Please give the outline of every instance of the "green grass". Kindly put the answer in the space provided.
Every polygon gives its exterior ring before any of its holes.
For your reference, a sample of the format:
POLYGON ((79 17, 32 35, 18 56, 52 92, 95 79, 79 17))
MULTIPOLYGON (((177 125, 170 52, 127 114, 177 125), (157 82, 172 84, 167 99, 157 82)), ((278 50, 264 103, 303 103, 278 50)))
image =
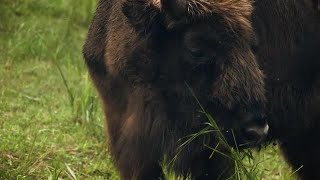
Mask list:
MULTIPOLYGON (((0 151, 0 179, 109 179, 114 180, 119 179, 117 173, 112 164, 107 148, 104 127, 104 121, 96 91, 93 89, 82 59, 81 49, 95 5, 95 1, 85 0, 57 0, 53 1, 39 0, 1 0, 0 5, 0 151)), ((276 179, 292 179, 291 172, 284 162, 283 158, 279 156, 278 146, 271 146, 258 153, 254 151, 254 162, 249 163, 254 170, 255 176, 259 179, 271 180, 276 179)), ((248 159, 243 161, 248 164, 248 159)))

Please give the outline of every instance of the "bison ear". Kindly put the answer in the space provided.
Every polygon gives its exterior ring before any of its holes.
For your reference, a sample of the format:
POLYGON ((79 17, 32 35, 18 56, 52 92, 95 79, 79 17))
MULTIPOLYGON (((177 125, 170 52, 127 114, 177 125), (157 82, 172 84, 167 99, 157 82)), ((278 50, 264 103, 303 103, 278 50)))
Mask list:
POLYGON ((153 29, 158 27, 155 26, 159 26, 162 20, 161 19, 160 5, 159 4, 159 8, 155 6, 149 2, 151 0, 128 0, 123 4, 122 9, 122 13, 126 16, 129 23, 137 32, 146 34, 150 33, 153 29))

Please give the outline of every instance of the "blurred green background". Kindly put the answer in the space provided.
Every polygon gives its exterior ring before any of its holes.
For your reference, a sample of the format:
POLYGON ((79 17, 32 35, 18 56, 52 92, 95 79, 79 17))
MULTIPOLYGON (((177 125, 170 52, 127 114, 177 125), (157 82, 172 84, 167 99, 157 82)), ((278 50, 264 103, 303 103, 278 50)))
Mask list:
MULTIPOLYGON (((89 24, 94 12, 96 4, 96 0, 0 0, 0 179, 109 179, 114 180, 119 179, 118 175, 113 166, 107 149, 103 117, 100 106, 100 102, 88 76, 84 63, 81 51, 89 24)), ((255 170, 255 178, 268 180, 279 179, 293 179, 290 169, 286 166, 277 146, 271 146, 258 152, 254 152, 255 162, 251 168, 255 170)))

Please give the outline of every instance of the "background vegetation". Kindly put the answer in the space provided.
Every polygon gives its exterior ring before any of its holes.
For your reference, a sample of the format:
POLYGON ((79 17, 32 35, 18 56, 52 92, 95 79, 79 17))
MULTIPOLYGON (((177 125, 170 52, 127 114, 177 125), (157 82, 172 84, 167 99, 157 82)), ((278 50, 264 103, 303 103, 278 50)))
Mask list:
MULTIPOLYGON (((0 0, 0 179, 108 179, 115 180, 120 178, 112 165, 110 157, 107 150, 103 119, 99 102, 95 91, 92 86, 84 65, 81 50, 92 15, 95 9, 96 1, 92 0, 0 0)), ((254 173, 254 179, 292 179, 290 171, 279 154, 277 146, 270 146, 266 149, 262 149, 260 153, 254 152, 254 162, 249 164, 254 173)))

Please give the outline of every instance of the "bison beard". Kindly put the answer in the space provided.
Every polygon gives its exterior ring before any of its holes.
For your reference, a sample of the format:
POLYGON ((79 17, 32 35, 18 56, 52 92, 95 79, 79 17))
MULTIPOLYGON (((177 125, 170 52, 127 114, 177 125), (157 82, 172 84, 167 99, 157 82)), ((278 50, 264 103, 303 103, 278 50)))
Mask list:
POLYGON ((298 172, 299 177, 304 180, 311 180, 320 179, 319 167, 320 157, 320 146, 319 142, 320 136, 320 60, 319 56, 320 46, 320 13, 318 8, 319 0, 257 0, 255 10, 253 14, 253 26, 256 30, 259 41, 257 48, 257 58, 266 75, 266 88, 268 104, 267 107, 270 114, 268 118, 270 126, 270 140, 279 140, 280 145, 288 161, 295 170, 300 169, 298 172))
MULTIPOLYGON (((262 110, 265 100, 264 77, 257 64, 251 50, 254 40, 250 20, 252 10, 251 1, 247 0, 215 0, 100 0, 84 48, 84 56, 92 79, 103 101, 107 123, 110 148, 116 166, 120 172, 122 179, 129 180, 143 180, 164 179, 162 170, 159 164, 166 156, 170 161, 176 155, 178 147, 183 143, 180 139, 203 129, 207 121, 205 116, 198 112, 198 105, 184 82, 189 85, 206 111, 213 115, 220 127, 227 129, 234 129, 237 143, 248 143, 253 145, 266 135, 268 127, 262 110)), ((214 134, 206 134, 193 141, 179 153, 172 169, 180 178, 207 179, 227 178, 233 175, 233 160, 217 155, 210 159, 211 150, 205 147, 205 144, 214 147, 218 142, 214 134)), ((225 133, 230 142, 234 142, 231 134, 225 133)), ((225 151, 223 147, 219 146, 219 151, 225 151)))

